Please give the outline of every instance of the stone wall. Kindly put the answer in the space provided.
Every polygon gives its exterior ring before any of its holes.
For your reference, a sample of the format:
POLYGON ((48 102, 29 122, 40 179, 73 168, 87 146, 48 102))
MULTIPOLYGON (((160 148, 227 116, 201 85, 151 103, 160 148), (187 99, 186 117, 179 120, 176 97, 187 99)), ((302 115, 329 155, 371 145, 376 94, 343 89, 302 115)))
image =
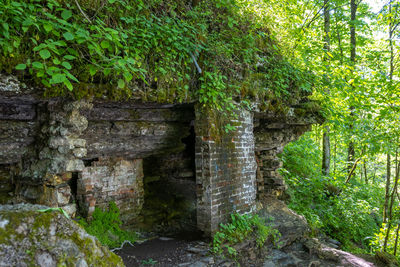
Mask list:
MULTIPOLYGON (((167 162, 171 153, 178 154, 183 152, 186 146, 181 140, 190 135, 190 124, 194 118, 193 105, 149 104, 130 102, 86 101, 73 101, 66 99, 43 99, 28 92, 16 81, 5 80, 0 76, 0 149, 0 168, 0 204, 26 202, 63 208, 73 216, 78 208, 82 214, 90 217, 95 207, 103 208, 112 200, 120 208, 123 221, 127 224, 133 223, 141 211, 144 200, 143 169, 143 158, 157 156, 167 162)), ((187 158, 175 157, 176 166, 187 165, 187 158)), ((191 172, 193 177, 194 170, 183 169, 180 173, 191 172)), ((173 178, 172 172, 167 178, 173 178)))
POLYGON ((315 122, 315 115, 301 104, 291 107, 286 113, 237 111, 237 118, 222 122, 219 114, 192 104, 154 104, 129 101, 117 102, 98 100, 88 100, 74 101, 63 98, 43 99, 33 94, 31 89, 20 84, 15 79, 0 75, 0 204, 26 202, 64 208, 72 216, 78 211, 89 217, 96 207, 105 208, 110 201, 114 201, 121 210, 122 218, 126 224, 147 225, 158 224, 161 229, 188 229, 197 227, 208 235, 216 231, 220 223, 228 222, 230 213, 249 213, 255 210, 256 198, 268 195, 280 196, 284 191, 285 185, 277 170, 281 165, 278 155, 286 143, 296 139, 315 122), (223 127, 229 123, 237 129, 226 134, 223 127))
POLYGON ((277 116, 276 114, 260 113, 256 112, 254 122, 255 152, 257 163, 257 189, 259 197, 268 196, 274 196, 278 197, 282 195, 287 188, 284 181, 283 177, 279 174, 278 169, 282 167, 282 163, 278 155, 283 151, 285 145, 290 142, 295 140, 305 132, 309 130, 313 121, 316 119, 312 117, 310 118, 299 118, 295 116, 277 116))
POLYGON ((255 182, 256 180, 256 163, 254 155, 254 144, 252 114, 246 111, 241 111, 238 115, 237 119, 233 119, 230 123, 235 125, 237 129, 227 134, 216 130, 218 126, 217 121, 212 119, 216 116, 211 112, 201 108, 196 111, 196 164, 197 202, 197 224, 199 228, 206 233, 210 234, 216 231, 220 223, 224 223, 228 221, 231 214, 237 212, 242 214, 251 212, 255 210, 256 190, 255 182))
POLYGON ((141 211, 144 200, 143 179, 143 164, 142 159, 129 160, 119 159, 102 158, 97 161, 93 161, 90 166, 84 168, 79 174, 77 181, 77 190, 76 195, 80 208, 80 213, 89 217, 94 212, 95 206, 105 210, 111 202, 115 202, 120 209, 121 219, 126 224, 133 224, 141 211))

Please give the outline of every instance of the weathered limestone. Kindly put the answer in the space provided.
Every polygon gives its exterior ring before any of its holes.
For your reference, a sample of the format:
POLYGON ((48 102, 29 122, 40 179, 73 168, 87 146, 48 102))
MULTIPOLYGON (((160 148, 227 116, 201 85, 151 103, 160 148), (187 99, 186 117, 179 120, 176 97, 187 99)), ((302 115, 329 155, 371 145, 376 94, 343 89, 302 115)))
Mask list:
POLYGON ((218 127, 216 118, 211 111, 199 108, 196 112, 196 178, 198 199, 197 200, 197 224, 199 228, 208 234, 215 232, 221 222, 226 222, 229 218, 230 214, 237 212, 242 214, 251 212, 255 210, 256 190, 255 184, 256 176, 256 163, 254 155, 254 140, 253 133, 252 114, 247 111, 242 111, 238 114, 238 118, 232 121, 236 126, 236 130, 228 134, 214 130, 218 127))

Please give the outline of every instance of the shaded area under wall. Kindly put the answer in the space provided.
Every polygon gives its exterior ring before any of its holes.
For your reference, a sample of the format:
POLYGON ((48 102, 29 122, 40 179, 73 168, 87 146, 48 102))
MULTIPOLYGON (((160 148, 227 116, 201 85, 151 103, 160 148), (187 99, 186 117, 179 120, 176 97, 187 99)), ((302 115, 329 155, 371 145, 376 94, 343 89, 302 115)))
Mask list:
POLYGON ((0 204, 7 204, 9 200, 13 199, 15 189, 15 185, 13 184, 12 177, 13 168, 15 168, 15 166, 11 165, 0 165, 0 204))
POLYGON ((149 231, 170 235, 177 235, 182 232, 193 232, 197 231, 196 218, 196 188, 194 168, 195 160, 194 161, 195 136, 193 126, 190 130, 190 135, 181 140, 185 145, 185 150, 181 152, 162 154, 148 157, 143 160, 144 184, 144 203, 141 215, 143 219, 140 228, 149 231))

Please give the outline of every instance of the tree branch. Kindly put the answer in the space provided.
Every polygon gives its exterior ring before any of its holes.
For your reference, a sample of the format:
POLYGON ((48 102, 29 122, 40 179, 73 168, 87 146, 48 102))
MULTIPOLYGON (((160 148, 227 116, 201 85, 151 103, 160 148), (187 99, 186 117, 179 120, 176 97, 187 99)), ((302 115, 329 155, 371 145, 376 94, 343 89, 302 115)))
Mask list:
POLYGON ((88 20, 89 23, 93 23, 92 22, 86 14, 82 9, 79 4, 77 0, 75 0, 75 2, 78 8, 82 14, 85 18, 87 20, 88 20))

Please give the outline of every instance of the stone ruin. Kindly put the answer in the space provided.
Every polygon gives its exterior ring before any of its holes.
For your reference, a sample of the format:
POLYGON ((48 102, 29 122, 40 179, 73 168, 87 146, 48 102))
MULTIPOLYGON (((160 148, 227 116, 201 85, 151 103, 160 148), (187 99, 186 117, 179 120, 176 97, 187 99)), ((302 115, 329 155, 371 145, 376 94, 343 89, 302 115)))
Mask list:
POLYGON ((43 99, 34 94, 34 90, 23 85, 11 76, 0 76, 0 204, 15 204, 25 202, 63 208, 72 216, 79 214, 89 218, 96 207, 105 208, 112 200, 120 208, 122 220, 127 226, 176 231, 198 229, 209 235, 216 231, 219 224, 228 220, 231 212, 248 213, 255 211, 257 200, 265 196, 280 196, 286 187, 277 170, 282 166, 278 156, 287 143, 294 140, 310 128, 318 116, 308 108, 308 100, 300 100, 288 107, 285 112, 240 110, 231 123, 236 125, 236 130, 225 134, 215 130, 218 126, 214 118, 219 116, 194 103, 176 104, 145 103, 134 101, 115 102, 100 99, 75 101, 64 98, 43 99))

